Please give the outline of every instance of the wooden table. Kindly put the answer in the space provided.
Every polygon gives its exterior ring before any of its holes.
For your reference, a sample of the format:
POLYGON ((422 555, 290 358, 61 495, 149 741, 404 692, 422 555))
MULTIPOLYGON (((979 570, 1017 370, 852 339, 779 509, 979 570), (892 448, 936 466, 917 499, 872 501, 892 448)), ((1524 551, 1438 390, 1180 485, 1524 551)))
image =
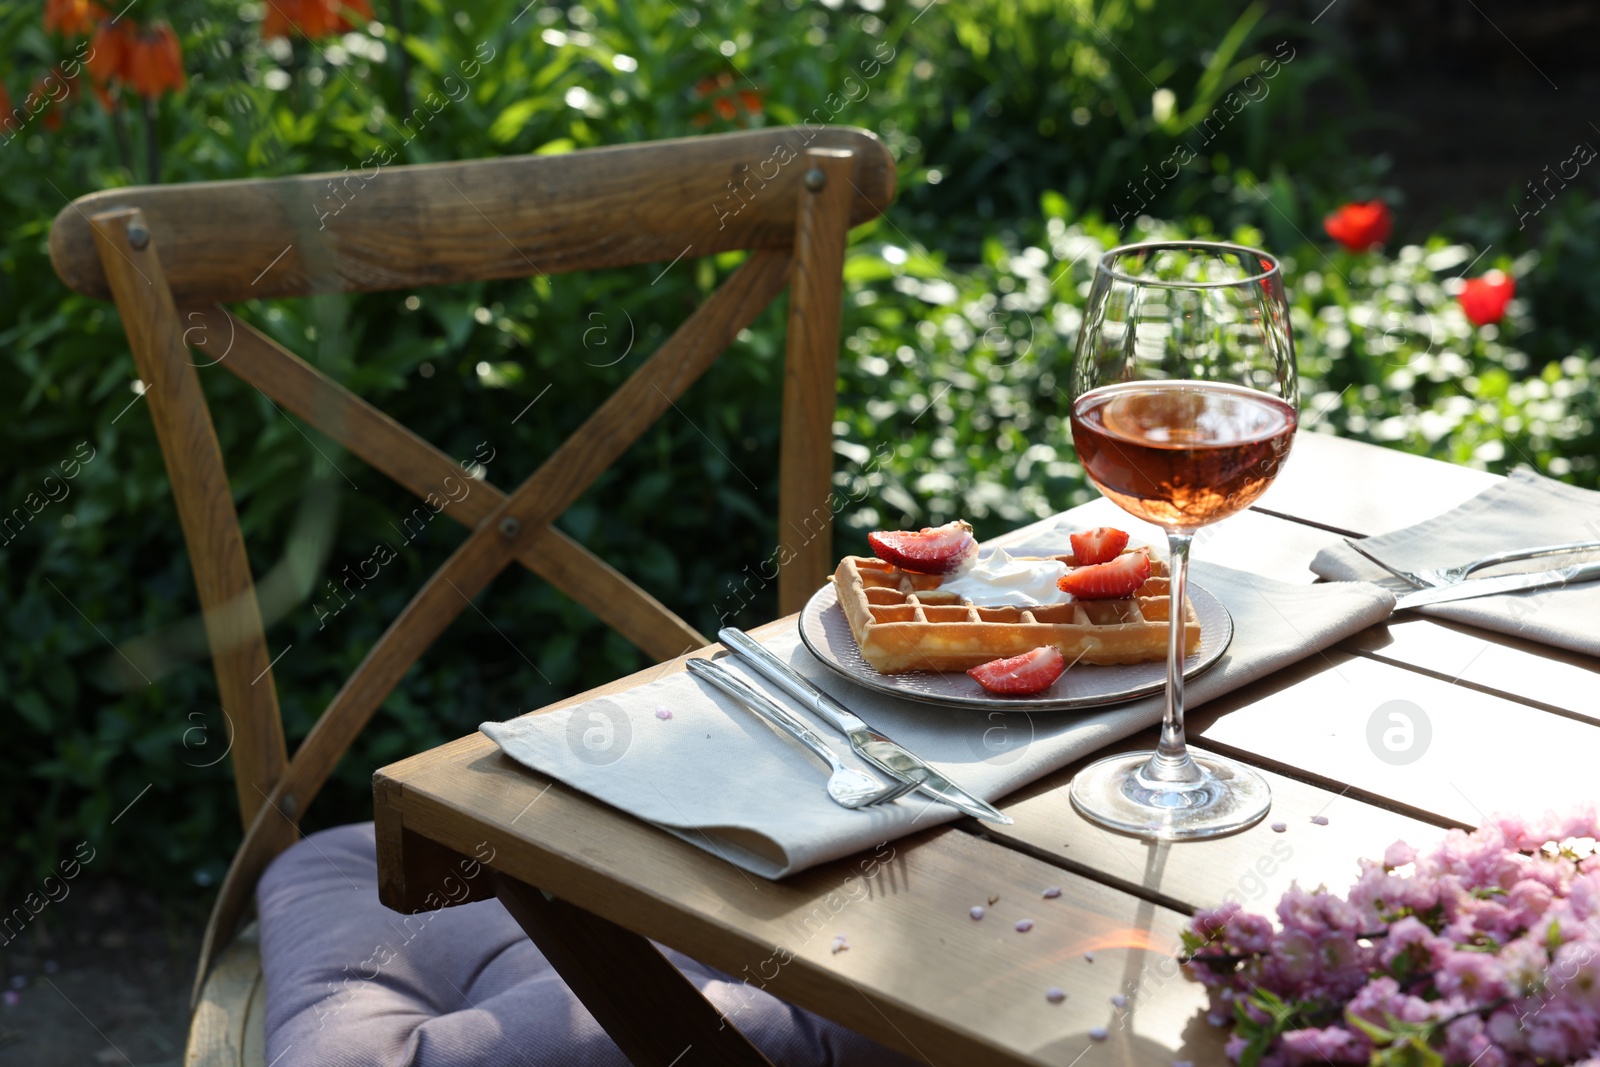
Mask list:
MULTIPOLYGON (((516 764, 477 733, 383 769, 374 777, 382 900, 402 912, 431 908, 463 857, 489 857, 490 872, 469 879, 468 900, 499 893, 586 1002, 611 997, 623 1016, 647 1009, 653 995, 592 961, 609 952, 638 963, 643 934, 932 1064, 1221 1063, 1221 1033, 1204 1022, 1202 989, 1179 974, 1172 957, 1187 913, 1230 897, 1266 912, 1292 881, 1343 891, 1354 881, 1357 857, 1377 857, 1396 838, 1420 845, 1499 810, 1535 812, 1595 799, 1589 775, 1550 772, 1595 765, 1600 745, 1600 662, 1575 653, 1404 614, 1189 714, 1190 741, 1261 768, 1273 788, 1273 812, 1253 829, 1219 840, 1160 846, 1108 833, 1080 819, 1067 800, 1072 765, 999 803, 1016 823, 1005 828, 965 821, 893 841, 874 852, 771 883, 516 764), (1429 746, 1413 763, 1387 762, 1368 743, 1369 721, 1381 704, 1410 701, 1431 723, 1429 746), (997 898, 983 923, 968 919, 968 907, 997 898), (829 951, 836 933, 848 934, 849 951, 829 951), (1026 936, 1011 928, 1020 916, 1037 922, 1026 936), (1067 992, 1060 1005, 1045 1002, 1049 985, 1067 992), (1063 888, 1059 900, 1040 899, 1052 884, 1063 888)), ((1194 556, 1292 582, 1312 582, 1307 564, 1318 549, 1345 534, 1374 535, 1428 518, 1493 485, 1496 476, 1322 435, 1302 433, 1283 474, 1258 507, 1200 535, 1194 556)), ((683 669, 681 658, 553 706, 560 707, 683 669)), ((634 1023, 645 1039, 675 1025, 694 1043, 693 1023, 656 1017, 634 1023)), ((703 1043, 682 1056, 682 1063, 740 1061, 703 1043)), ((1096 515, 1128 529, 1128 517, 1102 499, 1096 515)), ((619 1040, 639 1062, 667 1062, 631 1045, 619 1040)), ((1154 730, 1120 747, 1151 746, 1154 730)), ((794 626, 792 616, 757 633, 794 626)))

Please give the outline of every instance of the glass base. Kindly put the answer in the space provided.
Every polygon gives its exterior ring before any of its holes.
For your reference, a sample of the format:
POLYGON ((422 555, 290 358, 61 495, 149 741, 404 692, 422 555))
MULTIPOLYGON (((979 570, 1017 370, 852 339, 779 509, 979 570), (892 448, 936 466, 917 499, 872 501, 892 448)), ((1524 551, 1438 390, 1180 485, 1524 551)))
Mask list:
POLYGON ((1153 752, 1124 753, 1102 759, 1081 770, 1071 783, 1070 796, 1074 807, 1087 819, 1114 830, 1144 838, 1160 840, 1198 839, 1223 835, 1247 828, 1264 818, 1271 806, 1271 793, 1266 781, 1253 771, 1233 761, 1192 749, 1188 751, 1197 774, 1194 781, 1159 781, 1146 774, 1153 752))

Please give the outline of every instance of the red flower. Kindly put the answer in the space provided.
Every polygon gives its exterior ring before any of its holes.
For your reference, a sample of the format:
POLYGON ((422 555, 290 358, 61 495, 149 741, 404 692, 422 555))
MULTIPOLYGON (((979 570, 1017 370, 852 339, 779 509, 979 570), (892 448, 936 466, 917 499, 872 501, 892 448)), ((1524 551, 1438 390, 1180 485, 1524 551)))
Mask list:
POLYGON ((1515 279, 1495 269, 1480 277, 1468 280, 1458 297, 1465 315, 1472 324, 1479 327, 1501 322, 1515 290, 1515 279))
POLYGON ((1391 212, 1385 203, 1378 199, 1365 203, 1347 203, 1324 219, 1324 228, 1330 236, 1350 251, 1361 252, 1383 244, 1391 234, 1393 223, 1391 212))
POLYGON ((46 0, 44 16, 44 29, 48 32, 57 32, 65 36, 73 36, 89 32, 102 19, 107 17, 107 12, 92 0, 46 0))
POLYGON ((288 37, 297 32, 312 40, 348 31, 354 27, 346 15, 353 14, 367 20, 374 18, 370 0, 268 0, 267 10, 262 24, 261 34, 263 38, 288 37))
MULTIPOLYGON (((122 19, 100 21, 91 40, 91 48, 85 62, 96 88, 102 89, 114 80, 124 82, 128 80, 129 65, 136 42, 135 33, 130 23, 122 19)), ((102 101, 105 102, 105 94, 101 93, 102 101)))
POLYGON ((181 91, 186 85, 180 44, 175 33, 169 25, 162 23, 140 33, 134 41, 127 64, 125 81, 134 91, 147 98, 155 98, 167 91, 181 91))
POLYGON ((747 125, 746 118, 762 114, 764 91, 759 89, 733 90, 734 76, 725 71, 718 75, 706 77, 697 83, 694 89, 694 97, 698 100, 709 99, 710 110, 702 111, 694 115, 691 120, 696 127, 711 123, 713 114, 724 121, 747 125))
POLYGON ((725 71, 720 74, 703 78, 696 85, 694 91, 696 98, 704 98, 732 86, 734 81, 733 76, 730 72, 725 71))

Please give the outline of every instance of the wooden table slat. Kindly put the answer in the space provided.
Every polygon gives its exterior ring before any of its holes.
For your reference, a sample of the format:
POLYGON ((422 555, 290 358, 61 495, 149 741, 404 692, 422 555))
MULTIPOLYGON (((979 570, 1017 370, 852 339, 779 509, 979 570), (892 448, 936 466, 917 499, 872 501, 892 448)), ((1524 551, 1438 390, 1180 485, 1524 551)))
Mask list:
POLYGON ((1473 627, 1403 612, 1386 625, 1374 627, 1342 643, 1341 648, 1410 669, 1431 674, 1600 723, 1600 660, 1587 655, 1473 627))
POLYGON ((1462 503, 1500 481, 1497 475, 1314 432, 1300 431, 1280 475, 1255 506, 1259 510, 1351 534, 1367 536, 1389 532, 1429 519, 1462 503))
POLYGON ((1581 768, 1600 762, 1600 727, 1376 660, 1334 650, 1196 709, 1189 737, 1293 776, 1334 783, 1426 820, 1473 826, 1495 811, 1540 812, 1595 800, 1592 774, 1547 772, 1552 765, 1581 768), (1398 763, 1379 755, 1384 730, 1405 728, 1389 714, 1401 713, 1418 723, 1409 745, 1400 733, 1391 738, 1396 747, 1422 752, 1412 763, 1398 763), (1420 723, 1425 719, 1429 736, 1424 744, 1420 723), (1379 721, 1375 739, 1369 735, 1375 716, 1379 721))

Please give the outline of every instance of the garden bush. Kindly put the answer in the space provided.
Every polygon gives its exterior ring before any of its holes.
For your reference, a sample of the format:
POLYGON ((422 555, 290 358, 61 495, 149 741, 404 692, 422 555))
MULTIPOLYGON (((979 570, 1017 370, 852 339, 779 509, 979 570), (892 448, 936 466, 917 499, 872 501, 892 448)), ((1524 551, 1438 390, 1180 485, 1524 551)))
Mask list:
MULTIPOLYGON (((1312 424, 1497 470, 1523 457, 1553 474, 1594 485, 1594 360, 1572 318, 1593 312, 1593 207, 1572 198, 1544 260, 1500 258, 1524 293, 1499 329, 1468 327, 1451 295, 1451 277, 1477 253, 1443 237, 1393 255, 1336 253, 1301 236, 1370 168, 1308 166, 1339 155, 1343 130, 1303 130, 1295 112, 1308 84, 1331 73, 1305 30, 1226 4, 984 0, 966 5, 597 2, 582 6, 408 2, 404 37, 390 18, 315 42, 261 38, 262 5, 176 0, 136 15, 170 20, 183 44, 188 87, 145 108, 131 95, 108 113, 81 84, 0 143, 0 387, 14 406, 0 422, 5 504, 28 519, 0 538, 0 690, 13 713, 0 759, 0 798, 13 846, 0 854, 0 893, 87 838, 107 857, 98 867, 175 891, 218 878, 239 835, 225 751, 228 729, 195 620, 196 598, 161 460, 114 309, 68 293, 48 267, 49 220, 73 197, 105 186, 354 168, 385 144, 404 162, 542 152, 813 119, 876 129, 900 161, 901 197, 887 217, 857 230, 849 255, 836 448, 840 489, 868 500, 840 516, 837 548, 862 551, 867 528, 970 518, 985 536, 1092 497, 1069 448, 1061 384, 1097 251, 1137 237, 1220 232, 1284 251, 1312 424), (1149 169, 1164 176, 1133 198, 1125 182, 1149 169)), ((521 480, 740 260, 732 256, 629 271, 243 305, 242 315, 502 487, 521 480)), ((387 540, 414 500, 216 366, 202 371, 260 588, 291 744, 464 531, 437 519, 336 614, 326 583, 387 540)), ((774 589, 747 598, 736 579, 772 555, 782 304, 769 311, 559 524, 703 630, 772 617, 774 589)), ((645 665, 644 657, 590 615, 528 574, 507 572, 406 676, 311 811, 310 825, 367 817, 370 771, 386 762, 645 665)), ((0 11, 11 99, 79 43, 41 29, 38 4, 0 11)))

